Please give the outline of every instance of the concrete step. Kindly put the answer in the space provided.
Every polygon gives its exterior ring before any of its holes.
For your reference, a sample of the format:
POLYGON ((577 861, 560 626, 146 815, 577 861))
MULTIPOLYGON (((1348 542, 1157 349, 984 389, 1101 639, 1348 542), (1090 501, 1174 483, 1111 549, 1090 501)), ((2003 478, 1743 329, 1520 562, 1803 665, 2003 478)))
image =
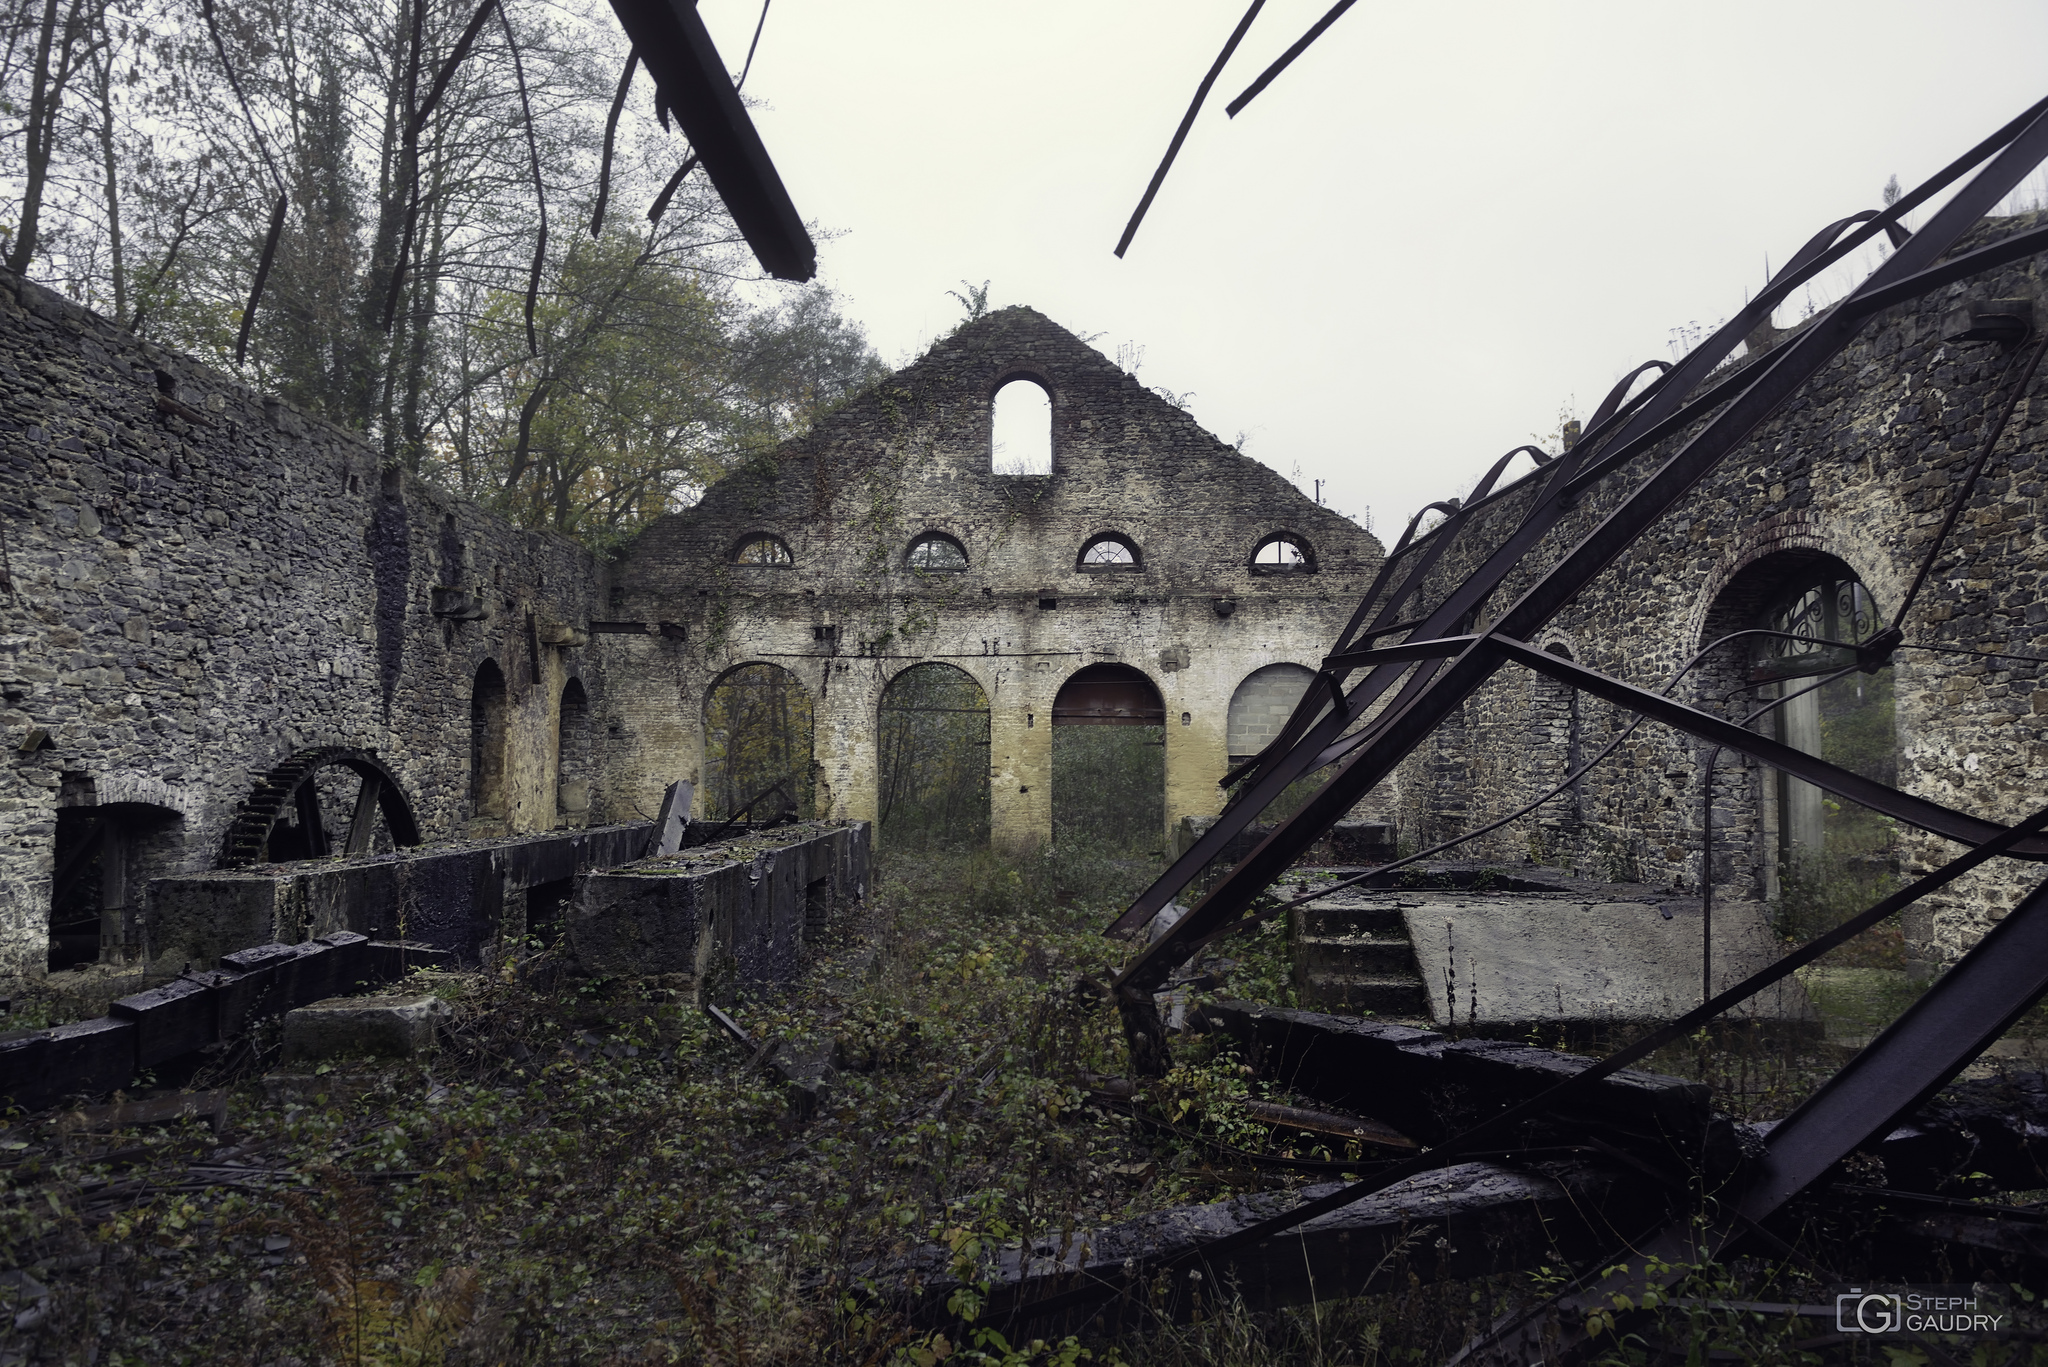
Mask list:
POLYGON ((1294 964, 1298 975, 1322 972, 1361 974, 1419 974, 1413 945, 1404 936, 1356 934, 1306 935, 1294 940, 1294 964))
POLYGON ((1297 933, 1306 936, 1343 935, 1365 933, 1381 936, 1405 936, 1406 930, 1399 903, 1391 899, 1309 903, 1295 910, 1297 933))
POLYGON ((1297 978, 1298 990, 1305 1005, 1351 1012, 1364 1011, 1383 1016, 1427 1019, 1430 1011, 1426 990, 1419 976, 1412 974, 1366 974, 1315 972, 1297 978))

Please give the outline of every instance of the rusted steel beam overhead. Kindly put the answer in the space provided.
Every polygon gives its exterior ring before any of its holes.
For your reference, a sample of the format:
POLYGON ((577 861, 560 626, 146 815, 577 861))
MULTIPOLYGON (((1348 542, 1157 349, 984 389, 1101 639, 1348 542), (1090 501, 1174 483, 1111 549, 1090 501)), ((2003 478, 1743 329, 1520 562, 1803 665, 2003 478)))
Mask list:
POLYGON ((701 18, 688 0, 611 0, 616 15, 657 84, 660 101, 675 115, 736 223, 764 269, 775 278, 805 282, 815 275, 816 248, 735 88, 701 18))

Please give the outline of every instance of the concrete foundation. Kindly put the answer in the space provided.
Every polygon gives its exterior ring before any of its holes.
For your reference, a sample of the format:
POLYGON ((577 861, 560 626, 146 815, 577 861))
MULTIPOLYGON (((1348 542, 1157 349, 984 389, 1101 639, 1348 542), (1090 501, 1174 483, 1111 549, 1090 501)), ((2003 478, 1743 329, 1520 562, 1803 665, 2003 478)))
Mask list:
POLYGON ((866 898, 871 826, 865 822, 812 822, 771 829, 584 876, 566 927, 569 951, 584 970, 597 975, 684 974, 693 980, 699 1001, 728 1001, 736 993, 794 979, 805 943, 818 941, 840 909, 866 898))
POLYGON ((476 964, 483 946, 501 937, 518 938, 567 900, 573 878, 588 869, 627 863, 645 852, 652 828, 648 822, 454 843, 361 857, 289 863, 156 879, 149 886, 150 957, 159 964, 206 962, 243 945, 272 940, 290 942, 342 930, 399 937, 452 952, 462 965, 476 964))

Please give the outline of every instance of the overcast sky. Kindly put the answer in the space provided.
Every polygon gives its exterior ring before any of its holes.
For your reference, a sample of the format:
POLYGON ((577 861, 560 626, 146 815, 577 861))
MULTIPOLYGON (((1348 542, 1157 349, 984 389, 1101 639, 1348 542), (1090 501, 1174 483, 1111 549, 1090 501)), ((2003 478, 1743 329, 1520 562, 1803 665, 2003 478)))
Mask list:
MULTIPOLYGON (((989 279, 991 305, 1030 304, 1115 357, 1121 344, 1143 347, 1140 379, 1182 395, 1205 427, 1312 490, 1391 540, 1415 508, 1460 488, 1509 447, 1556 430, 1561 406, 1585 416, 1619 375, 1651 356, 1670 361, 1673 328, 1721 320, 1824 223, 1876 204, 1889 175, 1909 188, 2048 91, 2048 3, 1581 3, 1359 3, 1234 121, 1222 108, 1326 9, 1328 0, 1269 0, 1211 97, 1126 259, 1111 251, 1198 82, 1245 8, 1241 0, 1045 0, 1032 6, 966 0, 774 0, 747 88, 758 125, 800 211, 820 229, 820 272, 891 364, 911 360, 961 317, 947 291, 989 279)), ((761 10, 755 0, 701 0, 700 10, 735 69, 761 10)))

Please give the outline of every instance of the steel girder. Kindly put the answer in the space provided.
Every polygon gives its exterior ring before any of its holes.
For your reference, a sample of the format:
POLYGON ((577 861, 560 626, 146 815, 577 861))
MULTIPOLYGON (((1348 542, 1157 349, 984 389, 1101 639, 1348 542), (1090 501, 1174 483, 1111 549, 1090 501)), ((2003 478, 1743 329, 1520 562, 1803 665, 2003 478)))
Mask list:
POLYGON ((661 101, 675 114, 735 222, 765 269, 778 279, 809 281, 815 273, 815 247, 691 0, 611 0, 618 19, 657 84, 661 101))
MULTIPOLYGON (((1704 712, 1532 647, 1528 640, 1844 347, 1876 312, 1972 275, 2048 250, 2048 228, 2029 231, 1948 260, 1958 240, 2048 155, 2048 100, 2042 100, 1894 206, 1832 223, 1808 243, 1763 294, 1640 394, 1627 398, 1633 375, 1610 394, 1576 446, 1538 470, 1527 515, 1481 567, 1427 610, 1409 607, 1449 545, 1491 503, 1505 456, 1465 504, 1440 505, 1447 519, 1425 536, 1411 522, 1275 744, 1229 776, 1245 787, 1209 831, 1109 927, 1124 934, 1144 926, 1294 781, 1328 767, 1332 772, 1316 795, 1263 841, 1117 978, 1116 991, 1137 1072, 1163 1068, 1166 1049, 1152 995, 1190 954, 1242 918, 1261 892, 1458 706, 1510 660, 1729 748, 1928 831, 1976 848, 1555 1090, 1407 1163, 1231 1237, 1264 1240, 1487 1139, 1522 1113, 1637 1059, 1993 856, 2048 859, 2048 809, 2011 828, 1873 783, 1704 712), (1898 249, 1850 295, 1756 363, 1709 385, 1710 372, 1794 289, 1882 230, 1898 249), (1481 632, 1465 624, 1596 483, 1621 475, 1662 442, 1691 434, 1481 632), (1988 161, 1918 233, 1903 236, 1903 215, 1988 161)), ((1675 1223, 1611 1262, 1653 1253, 1676 1265, 1719 1254, 1840 1160, 1943 1086, 2048 990, 2048 883, 2042 884, 1884 1033, 1769 1135, 1760 1176, 1729 1200, 1703 1234, 1689 1222, 1675 1223)), ((1474 1342, 1461 1361, 1523 1361, 1554 1301, 1474 1342)), ((1646 1278, 1642 1272, 1582 1283, 1565 1305, 1591 1309, 1646 1278)), ((1867 664, 1880 664, 1900 642, 1896 630, 1863 645, 1867 664)), ((1133 1269, 1132 1284, 1160 1269, 1133 1269)))

